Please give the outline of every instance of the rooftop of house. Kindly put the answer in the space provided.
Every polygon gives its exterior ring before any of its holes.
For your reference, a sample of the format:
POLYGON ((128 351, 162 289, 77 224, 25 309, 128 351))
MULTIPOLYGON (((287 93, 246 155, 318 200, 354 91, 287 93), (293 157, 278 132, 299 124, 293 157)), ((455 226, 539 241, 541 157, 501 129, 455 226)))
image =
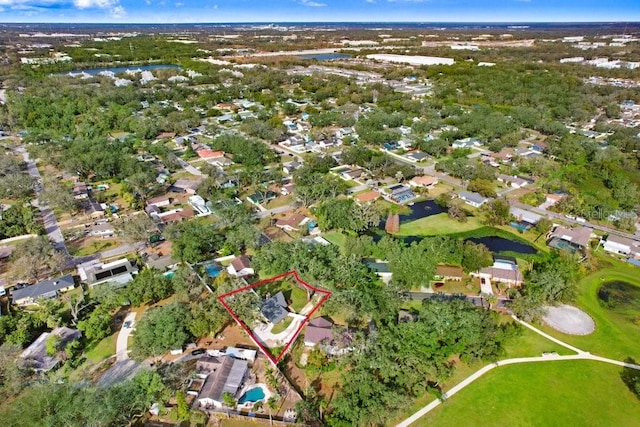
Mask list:
POLYGON ((281 227, 285 227, 287 226, 291 228, 297 228, 306 218, 305 214, 300 213, 296 213, 288 217, 279 219, 276 222, 276 226, 281 227))
POLYGON ((44 281, 19 289, 12 290, 12 300, 16 302, 23 299, 30 299, 35 300, 38 298, 50 298, 55 296, 57 291, 75 286, 75 283, 72 275, 67 275, 58 278, 44 281))
POLYGON ((635 249, 636 251, 640 251, 640 242, 621 236, 611 234, 606 237, 606 242, 615 243, 620 245, 629 246, 629 248, 635 249))
POLYGON ((333 339, 333 335, 332 328, 334 323, 329 320, 321 317, 309 321, 305 331, 305 335, 304 339, 305 343, 317 344, 326 341, 330 341, 333 339))
POLYGON ((212 373, 208 376, 204 384, 198 397, 200 399, 211 399, 219 402, 223 402, 223 394, 227 392, 234 396, 237 394, 248 369, 248 365, 247 361, 228 357, 224 357, 219 367, 212 373))
POLYGON ((459 266, 445 265, 436 265, 435 275, 443 277, 450 277, 463 278, 464 274, 463 268, 459 266))
POLYGON ((425 175, 423 176, 417 176, 411 179, 410 182, 415 184, 416 185, 420 185, 427 186, 432 185, 438 181, 438 179, 437 178, 432 176, 425 175))
POLYGON ((60 360, 56 355, 50 357, 47 353, 46 344, 50 336, 57 336, 60 340, 60 346, 63 348, 70 342, 81 337, 81 332, 77 330, 65 327, 59 327, 49 332, 45 332, 39 336, 36 340, 23 351, 20 357, 24 366, 39 371, 48 371, 57 365, 60 360))
POLYGON ((487 201, 487 198, 486 198, 478 193, 474 192, 461 191, 458 196, 464 200, 473 202, 478 203, 483 203, 487 201))
POLYGON ((591 235, 592 229, 585 227, 579 227, 571 229, 566 228, 561 226, 556 226, 551 234, 551 237, 555 237, 563 240, 571 242, 579 246, 585 247, 588 245, 591 235))
POLYGON ((370 190, 372 191, 368 191, 355 195, 354 198, 357 202, 362 203, 366 203, 377 200, 380 196, 380 193, 374 190, 370 190))
POLYGON ((249 258, 245 255, 240 255, 242 256, 237 257, 232 260, 231 264, 236 271, 242 271, 240 270, 251 268, 251 263, 249 258))
POLYGON ((284 296, 282 292, 279 292, 264 301, 261 308, 261 312, 270 323, 276 324, 280 322, 286 318, 289 313, 287 309, 288 305, 284 296))

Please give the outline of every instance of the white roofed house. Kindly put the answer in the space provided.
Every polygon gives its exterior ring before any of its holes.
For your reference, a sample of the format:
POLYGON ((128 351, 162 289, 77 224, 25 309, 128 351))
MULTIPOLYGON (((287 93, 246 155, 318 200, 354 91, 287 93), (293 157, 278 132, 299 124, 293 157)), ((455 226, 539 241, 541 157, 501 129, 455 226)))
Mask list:
POLYGON ((504 174, 500 174, 497 178, 498 181, 510 186, 514 188, 521 188, 532 183, 528 180, 517 176, 512 176, 504 174))
POLYGON ((190 196, 188 200, 193 209, 197 212, 198 216, 205 216, 211 214, 211 210, 204 199, 200 195, 195 194, 195 195, 190 196))
POLYGON ((640 257, 640 242, 635 240, 611 234, 606 238, 603 244, 603 249, 611 253, 630 256, 636 258, 640 257))

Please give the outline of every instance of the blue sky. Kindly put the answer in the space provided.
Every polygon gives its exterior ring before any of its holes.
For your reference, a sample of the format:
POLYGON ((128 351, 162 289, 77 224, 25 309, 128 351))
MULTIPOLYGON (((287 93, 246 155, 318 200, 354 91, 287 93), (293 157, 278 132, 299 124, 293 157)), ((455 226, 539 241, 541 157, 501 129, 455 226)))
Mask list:
POLYGON ((0 22, 142 22, 165 23, 200 22, 283 22, 328 21, 480 22, 566 22, 589 21, 640 21, 640 0, 618 0, 614 2, 603 0, 345 0, 0 0, 0 22))

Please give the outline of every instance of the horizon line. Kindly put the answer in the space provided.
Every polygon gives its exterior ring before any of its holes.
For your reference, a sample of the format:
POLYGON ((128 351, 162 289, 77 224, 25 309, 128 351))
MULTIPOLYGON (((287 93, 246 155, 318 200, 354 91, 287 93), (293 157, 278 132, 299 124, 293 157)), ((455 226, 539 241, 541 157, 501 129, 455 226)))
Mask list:
POLYGON ((613 20, 591 21, 512 21, 508 20, 502 21, 410 21, 403 20, 393 21, 370 21, 366 20, 360 21, 335 21, 331 20, 317 21, 275 21, 222 21, 212 22, 200 21, 178 22, 155 21, 137 22, 110 21, 104 22, 91 21, 79 22, 55 21, 12 21, 0 22, 0 25, 29 24, 53 24, 76 25, 109 25, 113 24, 118 25, 210 25, 249 24, 260 24, 264 25, 273 24, 353 24, 457 24, 508 25, 513 24, 517 25, 538 24, 640 24, 640 20, 613 20))

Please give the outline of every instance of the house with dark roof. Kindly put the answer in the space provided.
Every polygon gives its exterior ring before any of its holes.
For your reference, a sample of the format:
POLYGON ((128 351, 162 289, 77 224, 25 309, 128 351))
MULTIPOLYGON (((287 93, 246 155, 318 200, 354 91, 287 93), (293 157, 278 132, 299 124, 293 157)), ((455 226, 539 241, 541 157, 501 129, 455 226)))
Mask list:
POLYGON ((231 263, 228 267, 227 270, 230 275, 234 277, 244 277, 253 275, 255 273, 251 265, 250 259, 245 255, 241 255, 241 256, 234 258, 231 263))
POLYGON ((304 341, 305 346, 314 347, 321 343, 329 344, 334 338, 332 330, 334 325, 332 321, 322 317, 318 317, 309 321, 306 327, 304 341))
POLYGON ((74 289, 75 283, 72 275, 67 275, 62 277, 44 281, 18 289, 12 290, 12 300, 15 305, 24 305, 37 304, 38 299, 51 299, 56 297, 59 293, 74 289))
POLYGON ((23 367, 35 370, 37 373, 46 372, 54 368, 62 360, 56 355, 50 356, 47 352, 47 341, 50 337, 55 336, 59 338, 59 349, 64 349, 70 342, 80 338, 82 334, 77 330, 65 327, 59 327, 49 332, 45 332, 39 336, 36 340, 24 350, 20 356, 20 362, 23 367))
POLYGON ((221 408, 224 404, 224 394, 229 393, 236 398, 248 372, 248 363, 247 361, 224 356, 220 365, 214 362, 209 364, 206 369, 214 369, 207 377, 198 396, 198 405, 202 408, 221 408))
POLYGON ((288 309, 288 304, 282 292, 278 292, 278 293, 267 299, 263 303, 261 308, 261 312, 268 322, 275 324, 279 323, 287 317, 289 313, 288 309))

